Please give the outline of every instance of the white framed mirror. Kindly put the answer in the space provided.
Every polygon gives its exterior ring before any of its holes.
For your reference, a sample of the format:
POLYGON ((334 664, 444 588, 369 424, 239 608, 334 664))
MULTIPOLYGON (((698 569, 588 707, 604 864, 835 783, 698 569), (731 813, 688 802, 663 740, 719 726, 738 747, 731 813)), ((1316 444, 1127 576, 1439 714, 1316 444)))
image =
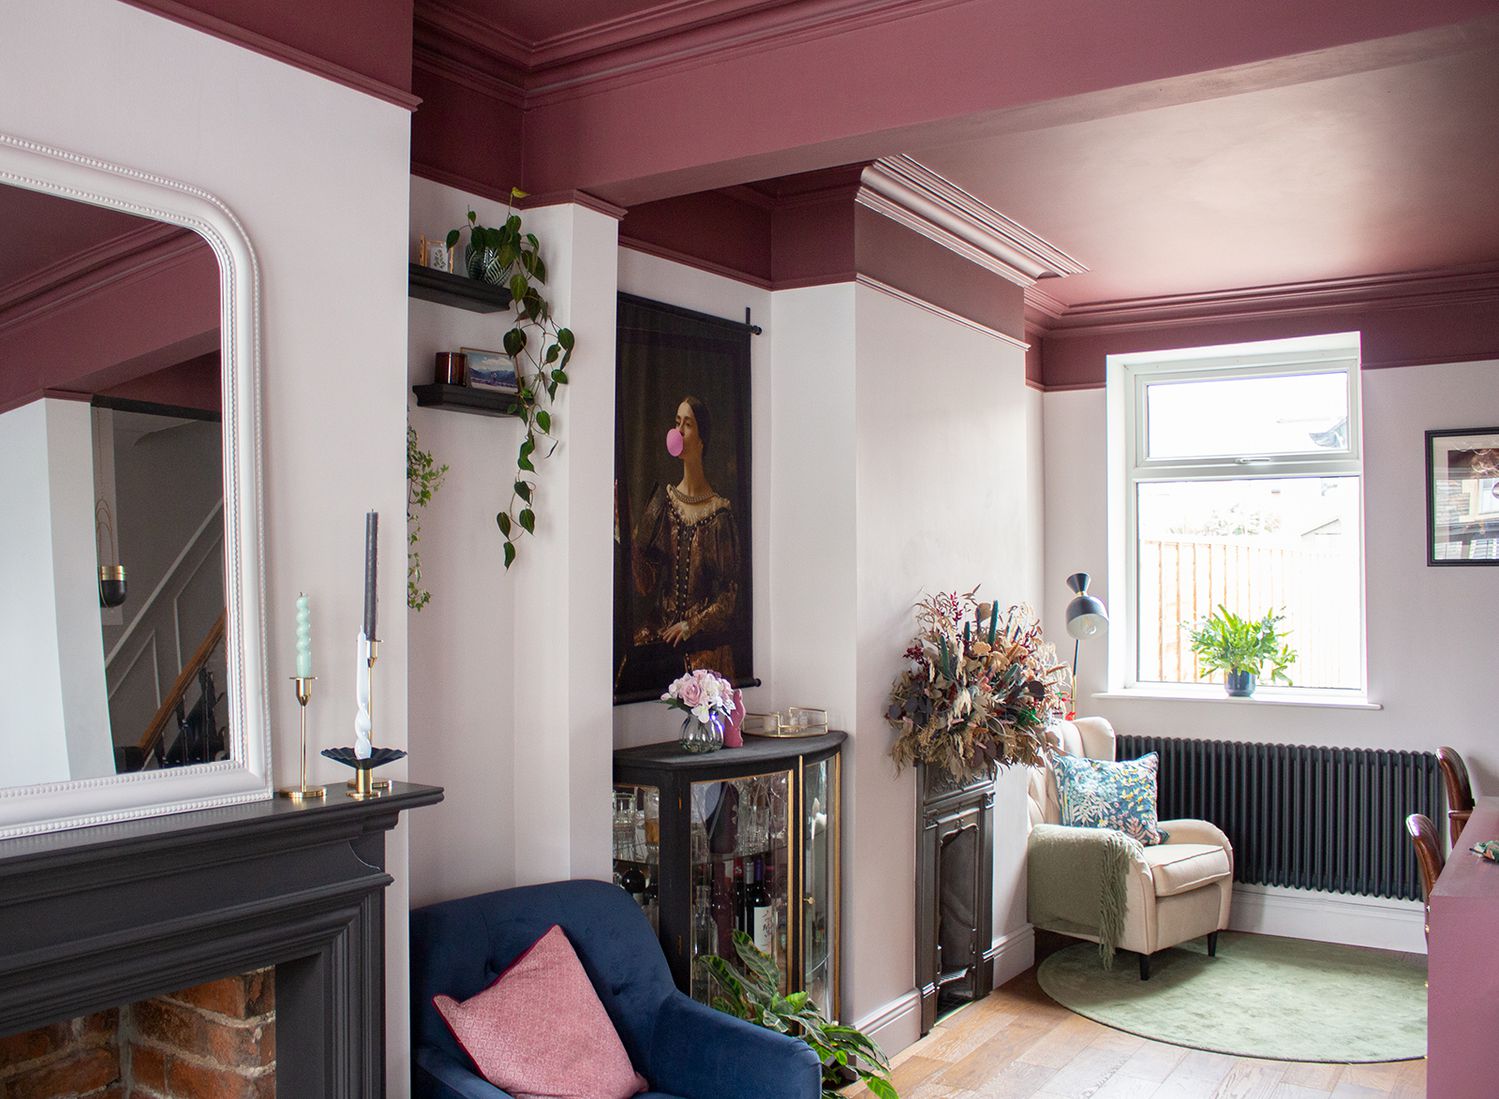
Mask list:
POLYGON ((272 791, 264 629, 259 384, 259 275, 253 250, 235 216, 214 195, 181 183, 0 133, 0 449, 10 470, 0 487, 0 571, 13 585, 0 620, 0 838, 266 799, 272 791))

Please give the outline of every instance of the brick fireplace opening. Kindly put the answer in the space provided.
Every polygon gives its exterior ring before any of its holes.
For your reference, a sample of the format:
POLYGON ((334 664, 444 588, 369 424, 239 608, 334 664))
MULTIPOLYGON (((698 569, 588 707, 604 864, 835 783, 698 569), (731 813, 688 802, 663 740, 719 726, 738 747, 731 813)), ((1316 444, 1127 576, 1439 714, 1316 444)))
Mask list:
POLYGON ((278 1092, 294 1099, 382 1099, 386 1092, 384 890, 392 878, 384 871, 385 836, 405 810, 440 801, 441 789, 396 782, 388 794, 374 799, 327 798, 325 804, 296 804, 280 799, 0 841, 0 1099, 59 1097, 260 1099, 278 1092))
POLYGON ((169 994, 0 1038, 0 1099, 273 1099, 276 1092, 275 999, 274 969, 267 968, 197 985, 169 994))

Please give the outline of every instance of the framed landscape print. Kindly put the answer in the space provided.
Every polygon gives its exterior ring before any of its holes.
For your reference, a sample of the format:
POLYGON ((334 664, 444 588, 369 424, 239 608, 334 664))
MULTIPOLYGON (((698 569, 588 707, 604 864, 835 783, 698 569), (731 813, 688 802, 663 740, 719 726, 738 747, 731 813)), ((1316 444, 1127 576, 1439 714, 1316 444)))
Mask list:
POLYGON ((1487 428, 1426 431, 1428 565, 1499 565, 1499 427, 1487 428))
POLYGON ((620 293, 618 304, 614 527, 614 703, 657 700, 672 680, 697 667, 715 671, 737 686, 754 685, 750 550, 751 542, 750 330, 747 325, 620 293))

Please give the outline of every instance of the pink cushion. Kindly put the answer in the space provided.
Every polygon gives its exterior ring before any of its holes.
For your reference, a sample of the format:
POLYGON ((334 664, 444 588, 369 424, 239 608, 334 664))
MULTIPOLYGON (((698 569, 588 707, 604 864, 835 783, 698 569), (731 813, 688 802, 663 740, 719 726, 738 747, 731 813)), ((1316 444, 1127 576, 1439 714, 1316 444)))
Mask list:
POLYGON ((554 925, 487 988, 461 1003, 445 995, 434 996, 434 1005, 486 1080, 520 1099, 625 1099, 647 1089, 646 1081, 635 1072, 617 1033, 562 928, 554 925))

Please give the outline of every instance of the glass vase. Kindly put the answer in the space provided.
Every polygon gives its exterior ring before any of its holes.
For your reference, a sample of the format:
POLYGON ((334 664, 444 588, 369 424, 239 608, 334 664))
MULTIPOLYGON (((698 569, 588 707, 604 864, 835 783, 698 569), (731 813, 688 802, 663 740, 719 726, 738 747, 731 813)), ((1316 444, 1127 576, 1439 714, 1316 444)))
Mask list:
POLYGON ((679 739, 679 745, 684 751, 697 754, 716 751, 723 747, 724 738, 723 734, 724 726, 722 716, 713 713, 707 722, 701 722, 689 713, 683 722, 679 739))

